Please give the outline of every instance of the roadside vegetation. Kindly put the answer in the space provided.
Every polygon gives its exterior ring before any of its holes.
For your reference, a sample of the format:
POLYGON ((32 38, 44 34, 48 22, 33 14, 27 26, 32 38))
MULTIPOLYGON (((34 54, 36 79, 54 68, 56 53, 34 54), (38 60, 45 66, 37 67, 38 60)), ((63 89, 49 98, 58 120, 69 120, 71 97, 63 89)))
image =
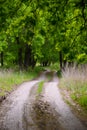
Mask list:
POLYGON ((42 82, 39 82, 37 92, 37 94, 41 94, 41 93, 43 89, 44 81, 40 81, 42 82))
POLYGON ((36 76, 37 78, 37 76, 42 69, 41 67, 36 67, 33 69, 29 68, 29 70, 25 71, 26 70, 22 71, 24 70, 21 71, 12 69, 1 69, 0 72, 0 97, 4 97, 5 96, 13 90, 14 90, 16 86, 26 81, 28 81, 34 79, 36 76))
POLYGON ((87 65, 85 66, 86 65, 82 66, 79 66, 78 69, 75 65, 72 67, 68 67, 68 65, 62 73, 62 78, 60 80, 60 85, 59 85, 61 89, 68 92, 67 95, 68 93, 70 97, 85 110, 87 111, 87 65))

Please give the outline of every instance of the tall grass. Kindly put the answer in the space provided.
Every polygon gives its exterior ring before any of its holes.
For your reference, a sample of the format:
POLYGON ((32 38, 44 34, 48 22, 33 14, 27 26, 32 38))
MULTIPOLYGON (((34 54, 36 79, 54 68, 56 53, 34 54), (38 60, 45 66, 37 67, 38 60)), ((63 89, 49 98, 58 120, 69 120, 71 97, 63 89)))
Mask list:
POLYGON ((76 65, 75 65, 71 67, 67 65, 64 70, 63 72, 62 70, 62 77, 60 81, 60 87, 63 89, 67 90, 73 100, 75 101, 86 110, 87 110, 87 65, 76 67, 76 65))
POLYGON ((8 69, 10 70, 0 70, 0 96, 3 96, 7 94, 15 88, 14 86, 15 86, 25 81, 28 81, 36 77, 37 73, 34 71, 28 71, 30 72, 22 71, 16 71, 12 70, 8 69))

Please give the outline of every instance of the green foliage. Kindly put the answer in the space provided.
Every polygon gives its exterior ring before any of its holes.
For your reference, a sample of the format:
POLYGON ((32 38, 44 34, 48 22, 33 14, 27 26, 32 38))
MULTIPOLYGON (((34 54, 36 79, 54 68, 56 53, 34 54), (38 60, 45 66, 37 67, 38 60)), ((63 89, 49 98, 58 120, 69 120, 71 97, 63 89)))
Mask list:
POLYGON ((78 99, 79 104, 87 110, 87 95, 84 95, 78 99))
POLYGON ((38 34, 33 38, 33 44, 32 45, 35 56, 36 60, 38 56, 38 58, 44 57, 42 55, 42 54, 41 50, 42 46, 44 43, 44 37, 42 35, 38 34))
POLYGON ((54 71, 59 70, 60 69, 59 64, 60 63, 55 62, 57 63, 52 63, 54 64, 50 65, 50 69, 54 71))
POLYGON ((42 71, 44 71, 44 68, 40 66, 36 66, 33 71, 37 73, 38 74, 42 71))
POLYGON ((83 54, 79 54, 77 57, 77 59, 78 63, 83 64, 87 63, 87 57, 86 53, 81 53, 83 54))
POLYGON ((31 46, 31 57, 29 62, 31 62, 31 58, 33 63, 33 64, 37 61, 41 63, 42 64, 47 62, 48 60, 48 64, 56 62, 60 62, 64 67, 64 61, 71 62, 76 62, 80 64, 83 63, 87 63, 87 32, 87 5, 86 7, 87 2, 85 0, 84 2, 80 0, 71 0, 65 1, 67 0, 54 0, 54 2, 51 0, 43 0, 39 2, 37 1, 28 1, 12 0, 8 0, 6 1, 2 1, 0 5, 0 52, 4 52, 4 57, 0 57, 3 58, 5 63, 9 65, 10 63, 15 64, 20 66, 24 66, 24 61, 26 60, 25 56, 27 51, 26 52, 26 47, 27 45, 31 46), (62 59, 60 56, 60 51, 62 54, 62 59), (19 41, 16 41, 18 37, 19 41), (20 55, 19 53, 21 49, 21 53, 20 55), (20 57, 21 54, 21 58, 20 57))

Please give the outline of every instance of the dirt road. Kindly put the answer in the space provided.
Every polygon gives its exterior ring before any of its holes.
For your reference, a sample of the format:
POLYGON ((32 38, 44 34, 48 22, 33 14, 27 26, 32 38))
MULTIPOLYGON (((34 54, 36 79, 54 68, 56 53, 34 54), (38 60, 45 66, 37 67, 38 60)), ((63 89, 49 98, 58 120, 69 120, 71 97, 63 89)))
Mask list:
POLYGON ((87 129, 81 122, 72 112, 70 108, 63 100, 58 87, 58 79, 56 75, 56 73, 44 72, 38 79, 28 82, 24 83, 18 87, 18 89, 8 96, 6 100, 4 100, 0 106, 0 130, 87 130, 87 129), (39 96, 37 95, 37 91, 38 83, 43 80, 44 80, 43 92, 39 94, 39 96), (49 76, 47 75, 51 74, 51 78, 46 78, 49 76), (50 80, 48 81, 47 79, 48 79, 50 80))

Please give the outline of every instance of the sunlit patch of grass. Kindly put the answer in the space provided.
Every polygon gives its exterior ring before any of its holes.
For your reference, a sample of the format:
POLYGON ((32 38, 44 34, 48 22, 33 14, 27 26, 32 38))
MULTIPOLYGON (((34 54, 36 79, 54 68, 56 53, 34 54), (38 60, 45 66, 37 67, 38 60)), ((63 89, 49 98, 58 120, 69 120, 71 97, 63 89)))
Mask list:
POLYGON ((60 83, 59 86, 63 89, 67 90, 69 92, 72 99, 86 110, 87 110, 87 67, 81 68, 83 67, 78 67, 78 68, 74 66, 72 67, 68 67, 64 70, 66 71, 63 71, 61 81, 60 79, 60 83))

